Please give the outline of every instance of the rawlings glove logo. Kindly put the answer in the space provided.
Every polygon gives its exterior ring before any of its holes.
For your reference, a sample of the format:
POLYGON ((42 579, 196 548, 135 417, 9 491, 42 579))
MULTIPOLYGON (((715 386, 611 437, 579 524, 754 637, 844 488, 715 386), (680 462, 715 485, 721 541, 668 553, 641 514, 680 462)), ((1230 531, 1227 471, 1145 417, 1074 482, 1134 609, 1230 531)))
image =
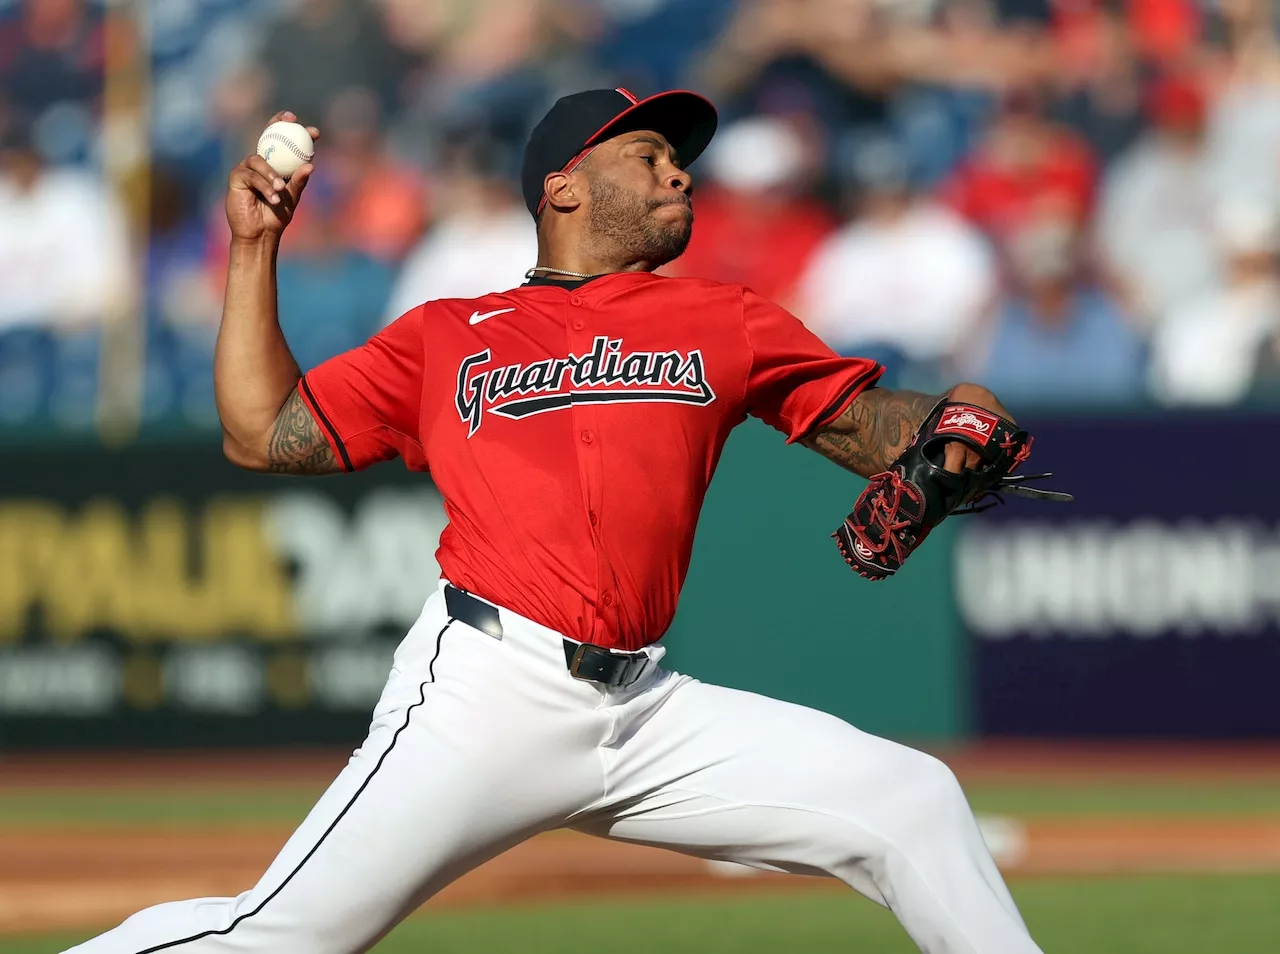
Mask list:
POLYGON ((935 430, 937 434, 951 433, 968 435, 985 446, 990 439, 999 420, 998 416, 978 408, 967 406, 959 406, 949 410, 940 421, 935 430))

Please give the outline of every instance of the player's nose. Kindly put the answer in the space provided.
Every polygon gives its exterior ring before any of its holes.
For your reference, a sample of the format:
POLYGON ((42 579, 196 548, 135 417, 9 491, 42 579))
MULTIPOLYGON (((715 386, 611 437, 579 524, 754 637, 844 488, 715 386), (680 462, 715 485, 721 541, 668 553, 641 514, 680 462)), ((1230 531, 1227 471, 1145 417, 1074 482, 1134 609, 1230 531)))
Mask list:
POLYGON ((673 174, 668 177, 667 186, 686 195, 691 197, 693 189, 693 180, 691 174, 685 170, 676 170, 673 174))

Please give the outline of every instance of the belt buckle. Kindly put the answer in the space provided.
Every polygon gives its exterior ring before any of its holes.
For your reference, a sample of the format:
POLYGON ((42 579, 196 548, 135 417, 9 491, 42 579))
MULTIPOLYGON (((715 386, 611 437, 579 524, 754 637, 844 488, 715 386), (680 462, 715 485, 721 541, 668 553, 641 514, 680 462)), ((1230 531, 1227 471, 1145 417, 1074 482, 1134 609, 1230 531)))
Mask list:
POLYGON ((596 681, 587 676, 582 675, 580 671, 580 666, 583 658, 590 645, 584 642, 578 644, 573 653, 569 666, 569 673, 575 678, 587 681, 596 681))
POLYGON ((569 671, 572 677, 585 681, 593 682, 614 687, 623 688, 635 682, 649 661, 647 655, 642 653, 633 653, 606 647, 597 646, 584 642, 577 645, 569 662, 569 671), (624 681, 612 682, 590 675, 582 674, 581 665, 588 651, 593 649, 624 661, 624 681))

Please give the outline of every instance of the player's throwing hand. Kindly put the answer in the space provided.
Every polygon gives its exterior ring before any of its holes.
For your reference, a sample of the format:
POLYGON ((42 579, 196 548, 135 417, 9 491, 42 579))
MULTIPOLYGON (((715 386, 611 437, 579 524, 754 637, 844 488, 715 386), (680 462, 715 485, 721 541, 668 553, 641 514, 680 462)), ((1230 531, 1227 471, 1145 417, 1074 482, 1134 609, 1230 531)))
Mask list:
MULTIPOLYGON (((313 165, 309 162, 301 166, 287 181, 273 170, 265 158, 255 154, 247 157, 231 171, 226 201, 226 214, 234 240, 250 242, 278 236, 288 225, 313 170, 313 165)), ((293 112, 284 111, 275 115, 271 121, 297 122, 293 112)), ((314 126, 306 128, 314 143, 320 137, 319 130, 314 126)))

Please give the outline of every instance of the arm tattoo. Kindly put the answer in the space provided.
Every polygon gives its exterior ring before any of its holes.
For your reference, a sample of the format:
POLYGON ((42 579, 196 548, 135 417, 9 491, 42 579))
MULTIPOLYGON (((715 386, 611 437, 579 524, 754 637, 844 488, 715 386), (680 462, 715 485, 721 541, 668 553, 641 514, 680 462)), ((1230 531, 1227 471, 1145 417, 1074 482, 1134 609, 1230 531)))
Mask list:
POLYGON ((271 473, 306 475, 328 474, 340 470, 330 446, 318 424, 295 387, 279 413, 268 439, 266 470, 271 473))
POLYGON ((911 391, 897 391, 873 388, 859 395, 846 411, 833 421, 803 440, 804 444, 845 468, 866 477, 885 471, 906 448, 940 397, 911 391))

